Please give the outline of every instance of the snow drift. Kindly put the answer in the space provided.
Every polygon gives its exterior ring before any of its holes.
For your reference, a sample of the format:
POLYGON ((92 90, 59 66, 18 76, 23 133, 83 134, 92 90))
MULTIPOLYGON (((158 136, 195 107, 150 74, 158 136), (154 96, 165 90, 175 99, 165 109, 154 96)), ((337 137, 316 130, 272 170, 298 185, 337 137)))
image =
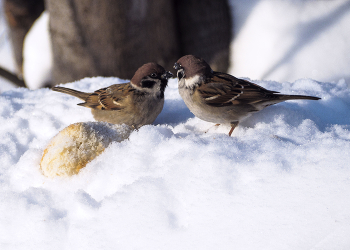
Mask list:
MULTIPOLYGON (((16 89, 5 92, 0 96, 0 249, 194 249, 346 249, 350 247, 349 235, 350 231, 350 131, 350 92, 345 82, 323 83, 308 79, 301 79, 292 83, 284 82, 253 81, 266 88, 284 93, 313 95, 323 98, 318 101, 290 101, 272 106, 252 116, 238 126, 231 137, 227 137, 228 125, 217 127, 193 117, 178 94, 176 80, 171 79, 165 94, 165 106, 154 125, 147 125, 131 133, 128 140, 113 143, 101 154, 85 166, 79 174, 71 177, 50 179, 42 175, 39 165, 45 147, 57 132, 72 123, 93 121, 90 110, 76 105, 80 100, 45 89, 36 90, 16 89)), ((66 86, 85 91, 90 91, 123 81, 116 78, 85 78, 66 86)))

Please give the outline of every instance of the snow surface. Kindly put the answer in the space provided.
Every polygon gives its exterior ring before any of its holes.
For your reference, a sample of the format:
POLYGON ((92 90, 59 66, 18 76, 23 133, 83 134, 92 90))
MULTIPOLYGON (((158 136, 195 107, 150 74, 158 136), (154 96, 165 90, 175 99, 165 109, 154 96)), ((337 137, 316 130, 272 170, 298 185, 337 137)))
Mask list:
MULTIPOLYGON (((323 98, 318 101, 290 101, 269 107, 247 119, 238 126, 231 137, 227 136, 229 125, 216 127, 193 116, 186 107, 178 93, 176 79, 171 79, 165 94, 165 106, 154 125, 144 126, 130 135, 129 139, 119 143, 113 143, 100 155, 73 177, 49 179, 40 174, 39 164, 43 151, 53 136, 65 127, 75 122, 93 121, 90 110, 76 105, 79 99, 46 89, 35 90, 17 89, 1 93, 0 101, 0 249, 188 249, 333 249, 350 249, 350 92, 344 80, 334 83, 321 83, 307 78, 292 82, 253 81, 264 87, 284 93, 314 95, 323 98)), ((114 78, 85 78, 66 86, 72 88, 89 91, 124 81, 114 78)))

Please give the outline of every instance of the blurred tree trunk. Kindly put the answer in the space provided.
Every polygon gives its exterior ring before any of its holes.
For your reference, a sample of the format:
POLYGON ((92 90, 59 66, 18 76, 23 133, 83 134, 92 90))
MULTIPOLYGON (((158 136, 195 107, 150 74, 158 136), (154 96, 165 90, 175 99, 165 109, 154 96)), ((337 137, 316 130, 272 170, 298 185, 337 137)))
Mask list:
POLYGON ((98 76, 117 76, 121 78, 130 79, 138 68, 143 64, 154 60, 168 69, 175 60, 178 54, 172 1, 166 0, 144 0, 124 1, 106 0, 102 1, 88 0, 47 0, 47 7, 50 13, 50 29, 52 37, 53 56, 54 66, 53 73, 54 83, 73 81, 85 77, 98 76))
POLYGON ((4 0, 4 6, 5 14, 10 30, 10 35, 12 42, 12 46, 14 51, 15 59, 17 70, 17 74, 22 78, 23 50, 23 44, 25 36, 28 31, 31 27, 34 22, 41 14, 44 10, 44 0, 4 0))
POLYGON ((200 0, 175 0, 175 5, 176 9, 179 35, 179 45, 181 55, 193 54, 203 58, 208 62, 215 71, 227 72, 229 64, 229 51, 231 38, 232 24, 229 6, 227 0, 200 0))
MULTIPOLYGON (((203 58, 216 70, 225 72, 228 68, 232 24, 228 0, 129 0, 45 0, 46 7, 50 14, 50 27, 53 55, 53 84, 75 81, 85 77, 100 76, 114 76, 130 80, 134 73, 142 64, 152 61, 159 63, 170 71, 174 63, 180 57, 187 54, 193 54, 203 58)), ((34 3, 44 0, 4 0, 12 36, 21 38, 13 40, 18 66, 22 67, 22 49, 24 36, 33 22, 35 16, 39 16, 41 12, 39 7, 34 8, 34 3), (27 12, 33 12, 30 16, 27 12), (22 27, 19 31, 16 27, 22 27)))

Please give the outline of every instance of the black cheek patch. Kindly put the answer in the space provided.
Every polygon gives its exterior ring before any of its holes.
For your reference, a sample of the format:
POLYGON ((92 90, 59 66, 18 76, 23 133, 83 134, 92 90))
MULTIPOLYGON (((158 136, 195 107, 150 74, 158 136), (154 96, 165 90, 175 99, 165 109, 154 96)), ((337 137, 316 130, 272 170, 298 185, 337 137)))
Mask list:
POLYGON ((149 80, 142 80, 142 87, 145 88, 153 88, 153 87, 156 83, 155 81, 149 80))
POLYGON ((178 79, 182 79, 184 75, 184 72, 182 71, 178 71, 177 74, 178 79))

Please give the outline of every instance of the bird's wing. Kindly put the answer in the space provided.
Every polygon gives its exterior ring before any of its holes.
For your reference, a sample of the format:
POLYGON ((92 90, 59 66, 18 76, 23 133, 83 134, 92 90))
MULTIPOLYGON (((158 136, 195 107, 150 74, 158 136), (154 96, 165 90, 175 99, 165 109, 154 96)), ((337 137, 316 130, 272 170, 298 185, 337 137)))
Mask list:
POLYGON ((278 92, 270 91, 255 84, 242 79, 235 78, 235 77, 228 74, 218 72, 214 72, 212 77, 207 79, 206 83, 201 85, 197 90, 200 95, 208 105, 215 106, 227 106, 241 104, 253 104, 261 101, 278 92))
POLYGON ((131 87, 129 83, 124 83, 126 84, 116 84, 109 86, 110 87, 100 89, 91 94, 86 100, 86 102, 84 103, 78 104, 80 105, 88 107, 93 109, 106 110, 119 110, 124 108, 123 104, 126 97, 127 92, 132 91, 131 87))

